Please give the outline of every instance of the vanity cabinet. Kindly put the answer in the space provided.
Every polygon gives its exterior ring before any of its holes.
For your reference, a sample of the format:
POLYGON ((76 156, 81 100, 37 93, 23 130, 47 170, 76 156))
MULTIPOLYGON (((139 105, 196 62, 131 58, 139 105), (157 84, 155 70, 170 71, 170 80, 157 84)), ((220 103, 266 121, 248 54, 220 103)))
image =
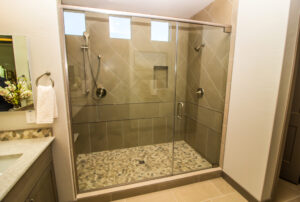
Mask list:
POLYGON ((57 195, 55 183, 55 179, 52 161, 51 148, 50 145, 40 156, 35 162, 27 171, 5 197, 2 202, 57 202, 57 195))
POLYGON ((40 179, 32 190, 29 196, 26 201, 27 202, 57 202, 56 198, 56 194, 55 187, 53 179, 53 169, 49 168, 43 173, 43 174, 40 179))

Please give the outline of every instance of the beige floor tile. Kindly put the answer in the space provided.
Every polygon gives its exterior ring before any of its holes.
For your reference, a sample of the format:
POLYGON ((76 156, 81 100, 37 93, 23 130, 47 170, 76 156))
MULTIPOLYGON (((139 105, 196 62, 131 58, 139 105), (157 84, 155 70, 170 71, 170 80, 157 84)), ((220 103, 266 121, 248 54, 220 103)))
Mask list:
POLYGON ((166 190, 165 191, 161 191, 152 193, 139 196, 133 197, 126 199, 126 202, 177 202, 176 197, 175 199, 174 193, 171 192, 173 191, 166 190))
POLYGON ((187 185, 166 190, 156 192, 129 198, 122 200, 117 201, 119 202, 246 202, 247 200, 245 199, 235 190, 222 178, 217 178, 205 181, 187 185))
POLYGON ((299 197, 286 201, 288 202, 300 202, 300 196, 299 197))
POLYGON ((300 191, 296 190, 295 191, 295 187, 293 188, 292 189, 293 185, 292 184, 288 184, 288 182, 284 181, 279 181, 279 182, 275 191, 275 193, 276 193, 273 201, 276 202, 283 202, 288 201, 294 199, 299 196, 300 196, 300 191))
POLYGON ((112 202, 127 202, 126 199, 122 199, 120 200, 116 200, 112 202))
POLYGON ((284 186, 292 190, 299 191, 300 194, 300 184, 298 185, 296 185, 285 180, 281 179, 279 179, 278 186, 280 187, 284 186))
POLYGON ((224 179, 220 177, 221 178, 217 178, 210 180, 217 188, 222 194, 226 194, 234 192, 236 192, 234 188, 229 185, 224 179))
POLYGON ((216 198, 211 200, 211 202, 247 202, 247 200, 241 196, 241 195, 236 192, 234 192, 229 194, 216 198))
POLYGON ((221 196, 222 194, 216 187, 216 186, 209 181, 205 181, 203 182, 195 183, 193 184, 180 187, 172 189, 172 190, 175 194, 175 195, 179 202, 195 202, 204 201, 214 197, 221 196))

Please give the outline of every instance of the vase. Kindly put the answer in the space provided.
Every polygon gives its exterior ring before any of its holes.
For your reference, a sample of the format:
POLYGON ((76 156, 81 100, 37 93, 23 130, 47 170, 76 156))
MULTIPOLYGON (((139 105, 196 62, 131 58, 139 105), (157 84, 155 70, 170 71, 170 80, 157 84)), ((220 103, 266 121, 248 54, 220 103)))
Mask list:
POLYGON ((23 107, 27 106, 27 100, 26 99, 22 99, 21 102, 21 107, 23 107))
POLYGON ((13 105, 13 110, 20 108, 21 107, 18 103, 18 105, 13 105))

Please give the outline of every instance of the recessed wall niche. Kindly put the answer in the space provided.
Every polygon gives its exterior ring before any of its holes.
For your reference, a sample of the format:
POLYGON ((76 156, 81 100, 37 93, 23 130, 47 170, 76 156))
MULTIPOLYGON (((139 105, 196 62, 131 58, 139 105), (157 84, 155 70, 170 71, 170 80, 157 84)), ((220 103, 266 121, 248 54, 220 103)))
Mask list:
POLYGON ((154 85, 154 89, 168 88, 168 66, 154 66, 154 73, 153 75, 154 79, 153 77, 154 83, 153 83, 154 85))

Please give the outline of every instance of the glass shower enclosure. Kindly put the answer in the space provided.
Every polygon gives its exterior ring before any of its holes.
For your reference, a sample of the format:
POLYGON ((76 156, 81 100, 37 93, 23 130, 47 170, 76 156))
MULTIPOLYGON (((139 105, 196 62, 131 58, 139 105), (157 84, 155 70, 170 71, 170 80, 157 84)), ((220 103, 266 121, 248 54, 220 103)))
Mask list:
POLYGON ((223 113, 224 109, 230 34, 225 32, 223 27, 219 27, 131 16, 111 15, 101 13, 64 10, 66 52, 67 56, 69 89, 74 157, 77 186, 79 193, 189 172, 218 166, 219 162, 223 113))

